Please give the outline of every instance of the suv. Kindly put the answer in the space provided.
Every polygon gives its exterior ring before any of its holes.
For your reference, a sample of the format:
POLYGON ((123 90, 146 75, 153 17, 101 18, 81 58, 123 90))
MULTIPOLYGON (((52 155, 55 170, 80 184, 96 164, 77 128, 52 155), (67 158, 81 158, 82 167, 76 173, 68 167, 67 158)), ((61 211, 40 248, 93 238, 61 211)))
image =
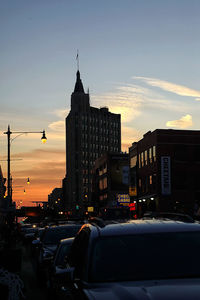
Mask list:
POLYGON ((109 299, 163 299, 191 299, 195 300, 200 298, 200 262, 199 258, 200 248, 200 224, 179 222, 175 221, 149 220, 137 220, 124 223, 112 224, 104 226, 102 222, 87 224, 83 226, 73 241, 68 258, 65 287, 60 290, 61 294, 61 299, 96 299, 100 300, 109 299))

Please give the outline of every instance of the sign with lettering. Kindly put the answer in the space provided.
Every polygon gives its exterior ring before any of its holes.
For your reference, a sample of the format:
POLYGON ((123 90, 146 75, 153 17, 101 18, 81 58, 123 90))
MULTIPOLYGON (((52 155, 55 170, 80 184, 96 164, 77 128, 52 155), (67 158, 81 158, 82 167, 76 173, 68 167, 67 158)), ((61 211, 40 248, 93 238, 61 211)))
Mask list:
POLYGON ((94 212, 94 207, 88 207, 87 210, 89 212, 94 212))
POLYGON ((171 193, 171 163, 170 156, 161 156, 161 189, 162 195, 170 195, 171 193))
POLYGON ((129 194, 118 194, 116 195, 117 199, 117 202, 121 204, 124 203, 130 203, 130 199, 129 194))

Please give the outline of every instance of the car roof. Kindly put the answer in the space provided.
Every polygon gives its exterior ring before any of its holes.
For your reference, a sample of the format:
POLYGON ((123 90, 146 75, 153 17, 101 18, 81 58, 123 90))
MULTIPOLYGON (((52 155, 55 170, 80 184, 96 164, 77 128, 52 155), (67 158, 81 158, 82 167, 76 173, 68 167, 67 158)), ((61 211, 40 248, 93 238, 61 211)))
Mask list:
POLYGON ((104 226, 101 224, 100 226, 94 223, 85 225, 82 227, 89 226, 92 231, 96 231, 95 235, 108 236, 122 235, 139 234, 155 233, 174 232, 183 232, 200 231, 200 224, 194 223, 186 223, 178 221, 167 221, 159 220, 155 219, 157 220, 138 220, 130 221, 123 223, 113 224, 109 224, 104 226))

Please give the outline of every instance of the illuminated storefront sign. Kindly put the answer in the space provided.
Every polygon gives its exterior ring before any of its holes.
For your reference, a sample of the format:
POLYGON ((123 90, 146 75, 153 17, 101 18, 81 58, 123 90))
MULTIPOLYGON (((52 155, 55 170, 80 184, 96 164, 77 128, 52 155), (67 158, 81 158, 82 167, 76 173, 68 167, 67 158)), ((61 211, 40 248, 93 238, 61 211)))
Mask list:
POLYGON ((130 199, 129 194, 117 194, 117 200, 118 204, 122 204, 121 205, 130 203, 130 199))
POLYGON ((129 204, 130 210, 131 211, 135 211, 136 209, 136 203, 131 203, 129 204))
POLYGON ((135 185, 134 187, 132 186, 130 187, 129 188, 129 195, 132 196, 137 196, 137 189, 135 185))
POLYGON ((94 207, 88 207, 87 210, 89 212, 94 212, 94 207))

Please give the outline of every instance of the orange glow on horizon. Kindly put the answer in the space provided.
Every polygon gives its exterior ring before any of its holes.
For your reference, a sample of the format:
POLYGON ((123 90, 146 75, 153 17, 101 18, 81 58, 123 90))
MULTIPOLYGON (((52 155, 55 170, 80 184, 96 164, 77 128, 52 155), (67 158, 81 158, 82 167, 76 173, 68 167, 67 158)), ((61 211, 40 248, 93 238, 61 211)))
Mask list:
MULTIPOLYGON (((13 201, 17 203, 23 198, 23 206, 34 206, 33 201, 48 202, 48 196, 54 188, 62 188, 62 181, 65 176, 66 171, 65 150, 52 148, 50 149, 36 149, 31 152, 12 153, 12 159, 14 160, 19 158, 23 158, 23 163, 19 161, 14 162, 11 167, 12 177, 13 181, 12 182, 13 193, 12 194, 13 201), (27 174, 29 174, 27 181, 27 185, 25 190, 26 194, 23 193, 24 189, 24 179, 27 178, 27 174)), ((126 144, 122 142, 122 147, 123 151, 128 151, 128 149, 131 145, 126 144)), ((7 177, 6 170, 6 162, 3 166, 4 171, 5 169, 4 177, 7 177)))

